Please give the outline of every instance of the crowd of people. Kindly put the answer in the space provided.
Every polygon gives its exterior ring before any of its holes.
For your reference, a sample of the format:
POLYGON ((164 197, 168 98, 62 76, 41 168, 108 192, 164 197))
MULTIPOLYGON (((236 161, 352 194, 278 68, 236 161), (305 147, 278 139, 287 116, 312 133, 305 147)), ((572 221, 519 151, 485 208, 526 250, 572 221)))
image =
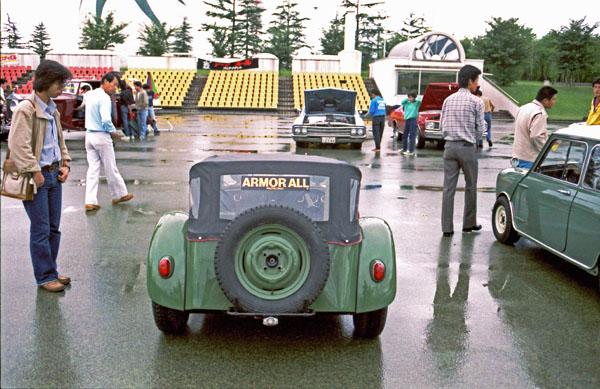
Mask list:
MULTIPOLYGON (((35 71, 34 92, 23 100, 14 110, 8 142, 8 150, 20 173, 30 176, 34 194, 22 202, 30 221, 30 252, 35 279, 38 286, 50 292, 60 292, 72 279, 58 273, 57 260, 61 237, 60 226, 62 199, 62 184, 68 180, 71 160, 65 143, 59 114, 53 99, 59 96, 72 76, 69 70, 58 62, 45 59, 35 71)), ((490 134, 493 104, 478 94, 480 69, 467 64, 458 73, 459 90, 444 101, 439 124, 445 141, 443 191, 441 219, 443 236, 448 237, 454 233, 453 222, 454 198, 460 170, 464 173, 466 187, 462 232, 478 231, 483 227, 477 223, 477 201, 478 147, 481 142, 484 129, 488 131, 488 145, 492 146, 490 134)), ((104 169, 113 203, 118 204, 132 199, 116 163, 113 140, 119 134, 113 123, 111 96, 121 89, 121 111, 123 118, 123 129, 127 138, 133 139, 135 135, 130 122, 135 106, 140 139, 146 138, 147 116, 151 117, 154 132, 158 134, 149 86, 138 81, 134 83, 136 94, 135 98, 125 82, 112 72, 103 75, 100 88, 85 92, 83 107, 85 111, 85 145, 88 168, 86 177, 85 210, 91 213, 101 208, 97 195, 101 170, 104 169)), ((547 111, 555 104, 557 92, 553 87, 545 86, 539 90, 535 100, 521 107, 515 120, 515 138, 512 155, 519 159, 519 166, 530 167, 547 139, 547 111)), ((402 102, 406 119, 402 155, 414 155, 418 112, 421 102, 413 92, 402 102)), ((385 123, 385 102, 377 90, 373 90, 369 113, 373 118, 374 151, 379 151, 385 123)), ((587 125, 600 125, 600 77, 592 82, 594 93, 587 121, 587 125)), ((0 104, 6 104, 5 96, 0 95, 0 104)), ((2 85, 7 81, 0 79, 2 85)))

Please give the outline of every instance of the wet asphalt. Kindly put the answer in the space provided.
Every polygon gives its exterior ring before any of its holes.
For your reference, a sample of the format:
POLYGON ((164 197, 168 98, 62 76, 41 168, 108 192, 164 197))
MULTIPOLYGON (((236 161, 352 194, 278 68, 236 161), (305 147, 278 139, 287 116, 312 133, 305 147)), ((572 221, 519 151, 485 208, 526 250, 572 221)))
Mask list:
MULTIPOLYGON (((117 141, 116 150, 119 167, 134 200, 112 206, 105 179, 100 183, 99 198, 102 209, 91 214, 84 211, 86 162, 82 133, 71 132, 65 137, 73 160, 69 181, 63 188, 62 242, 58 261, 60 272, 73 278, 65 293, 51 294, 35 287, 28 249, 29 222, 20 201, 1 198, 1 387, 342 387, 365 388, 431 387, 600 388, 600 298, 594 278, 523 238, 513 247, 495 242, 490 221, 497 172, 509 166, 511 123, 493 123, 494 147, 480 150, 478 190, 478 218, 484 229, 477 233, 457 233, 450 239, 441 237, 440 216, 443 173, 442 152, 430 143, 414 157, 402 157, 387 127, 380 154, 372 152, 373 140, 368 140, 361 150, 322 148, 297 149, 289 134, 293 117, 229 115, 168 115, 158 118, 163 133, 144 142, 117 141), (193 163, 211 155, 237 152, 304 153, 343 159, 358 166, 363 174, 360 215, 386 218, 394 233, 397 258, 397 295, 389 310, 386 328, 376 340, 354 339, 351 316, 318 316, 306 319, 282 319, 277 327, 267 328, 258 321, 218 315, 192 314, 185 335, 164 336, 154 324, 146 288, 146 255, 153 228, 163 212, 188 208, 188 172, 193 163)), ((461 231, 463 192, 457 192, 455 208, 455 231, 461 231)), ((7 145, 2 142, 2 160, 7 145)))

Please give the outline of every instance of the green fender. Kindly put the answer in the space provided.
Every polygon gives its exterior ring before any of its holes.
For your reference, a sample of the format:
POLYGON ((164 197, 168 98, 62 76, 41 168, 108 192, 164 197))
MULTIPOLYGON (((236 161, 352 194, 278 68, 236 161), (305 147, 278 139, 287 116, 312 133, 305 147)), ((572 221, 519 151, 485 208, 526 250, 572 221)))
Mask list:
POLYGON ((395 297, 396 291, 396 274, 395 251, 393 236, 390 227, 383 219, 372 217, 360 218, 360 222, 362 233, 362 238, 359 261, 357 289, 356 313, 369 312, 383 308, 391 304, 395 297), (373 260, 379 260, 385 264, 385 275, 382 281, 378 282, 374 281, 371 274, 371 268, 373 260))
POLYGON ((150 244, 148 255, 147 270, 147 288, 151 300, 160 305, 166 307, 179 310, 184 310, 185 285, 186 267, 186 232, 188 216, 186 213, 175 211, 163 215, 158 222, 154 230, 150 244), (160 259, 166 256, 170 257, 172 261, 172 273, 170 277, 166 278, 161 277, 158 272, 158 266, 160 259))

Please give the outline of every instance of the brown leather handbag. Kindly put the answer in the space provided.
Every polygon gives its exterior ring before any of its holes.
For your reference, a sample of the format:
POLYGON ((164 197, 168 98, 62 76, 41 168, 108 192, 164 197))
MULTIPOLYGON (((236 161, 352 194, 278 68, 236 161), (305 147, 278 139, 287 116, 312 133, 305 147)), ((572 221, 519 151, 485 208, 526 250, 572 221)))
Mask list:
POLYGON ((1 187, 1 195, 4 196, 14 198, 20 200, 33 200, 35 189, 35 185, 31 182, 33 178, 28 174, 20 174, 20 173, 13 160, 10 159, 10 150, 7 148, 6 158, 3 164, 3 175, 1 187))

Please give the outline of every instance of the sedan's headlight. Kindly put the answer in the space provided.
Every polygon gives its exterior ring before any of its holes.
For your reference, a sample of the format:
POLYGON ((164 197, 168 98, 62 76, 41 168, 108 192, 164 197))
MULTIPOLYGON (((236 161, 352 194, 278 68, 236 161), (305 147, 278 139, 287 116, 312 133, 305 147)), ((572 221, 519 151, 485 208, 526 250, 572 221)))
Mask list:
POLYGON ((358 134, 358 130, 356 128, 352 128, 354 129, 351 129, 350 133, 352 136, 356 136, 358 134))
POLYGON ((359 128, 358 130, 357 128, 357 134, 358 136, 362 136, 365 135, 365 131, 367 131, 363 128, 359 128))
POLYGON ((303 134, 307 134, 308 131, 307 128, 303 128, 305 127, 301 128, 301 133, 303 134))
POLYGON ((429 130, 433 130, 435 127, 435 123, 432 121, 427 121, 425 125, 425 128, 429 130))

